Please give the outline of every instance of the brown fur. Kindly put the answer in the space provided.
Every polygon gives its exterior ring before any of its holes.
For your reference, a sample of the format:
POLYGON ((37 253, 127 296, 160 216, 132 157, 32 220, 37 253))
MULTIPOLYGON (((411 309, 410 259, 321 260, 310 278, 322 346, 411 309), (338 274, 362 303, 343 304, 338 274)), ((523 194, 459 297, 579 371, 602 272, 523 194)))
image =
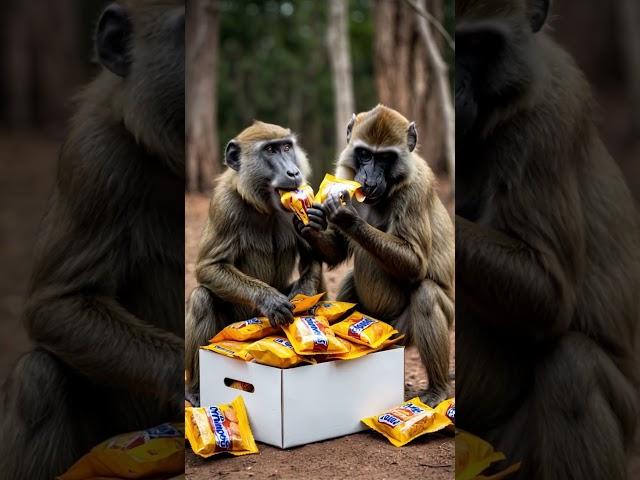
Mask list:
POLYGON ((410 122, 398 112, 380 104, 370 111, 357 114, 351 139, 360 138, 369 145, 383 147, 406 145, 407 128, 410 122))

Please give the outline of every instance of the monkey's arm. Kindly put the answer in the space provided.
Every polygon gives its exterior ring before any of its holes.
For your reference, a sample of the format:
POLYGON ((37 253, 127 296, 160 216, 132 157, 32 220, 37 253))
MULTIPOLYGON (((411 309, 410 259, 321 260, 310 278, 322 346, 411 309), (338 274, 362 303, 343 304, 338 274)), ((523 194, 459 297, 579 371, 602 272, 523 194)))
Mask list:
POLYGON ((349 247, 347 238, 337 229, 330 226, 327 228, 326 214, 320 204, 314 204, 313 207, 308 209, 309 225, 304 225, 295 215, 293 218, 295 228, 298 233, 309 243, 316 255, 322 261, 333 267, 345 261, 349 256, 349 247))
POLYGON ((550 252, 537 251, 528 244, 491 228, 479 225, 456 215, 456 284, 457 294, 469 298, 469 303, 480 307, 482 311, 488 312, 487 320, 495 326, 536 336, 555 336, 567 330, 571 320, 575 299, 575 283, 570 268, 563 268, 559 260, 550 252))
POLYGON ((44 289, 34 291, 26 311, 27 328, 33 341, 50 352, 77 371, 98 383, 156 394, 163 398, 181 404, 183 391, 184 340, 173 334, 152 326, 132 315, 113 298, 85 293, 71 295, 57 294, 44 296, 44 289))
POLYGON ((297 294, 301 293, 307 295, 313 295, 317 293, 322 280, 322 263, 312 251, 307 243, 301 240, 299 242, 299 251, 300 255, 298 263, 299 279, 294 282, 289 292, 289 299, 297 294))

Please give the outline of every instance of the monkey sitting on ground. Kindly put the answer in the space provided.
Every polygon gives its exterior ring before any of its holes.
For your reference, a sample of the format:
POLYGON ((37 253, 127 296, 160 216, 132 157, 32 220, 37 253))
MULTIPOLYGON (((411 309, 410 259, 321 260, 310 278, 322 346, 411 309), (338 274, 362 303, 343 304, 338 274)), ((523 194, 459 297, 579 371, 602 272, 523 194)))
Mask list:
POLYGON ((456 4, 456 100, 457 160, 456 192, 457 426, 483 437, 506 455, 509 463, 521 462, 521 469, 510 478, 529 480, 588 479, 622 480, 626 478, 625 454, 636 425, 638 406, 637 328, 640 310, 640 231, 634 203, 619 169, 606 150, 593 124, 593 108, 589 86, 571 58, 542 31, 550 4, 544 0, 459 0, 456 4))
POLYGON ((415 125, 394 110, 379 105, 370 111, 354 115, 347 128, 347 146, 341 154, 337 163, 336 176, 361 182, 366 198, 364 203, 348 201, 343 205, 340 197, 348 199, 348 193, 331 195, 322 206, 317 204, 308 211, 310 222, 308 226, 295 222, 299 231, 331 267, 354 255, 354 267, 344 280, 336 297, 340 300, 357 303, 360 311, 393 325, 417 347, 428 374, 429 386, 423 398, 432 406, 447 397, 449 361, 449 333, 454 317, 453 291, 454 271, 454 249, 453 226, 449 215, 437 196, 434 176, 427 164, 415 151, 417 136, 415 125))
POLYGON ((61 152, 55 193, 38 242, 26 313, 26 326, 35 348, 20 359, 3 387, 0 427, 0 478, 10 480, 50 480, 62 474, 77 459, 95 445, 116 434, 148 428, 183 416, 183 360, 184 202, 184 3, 180 1, 123 1, 106 8, 97 25, 96 54, 104 69, 79 97, 79 108, 61 152))
POLYGON ((199 285, 191 294, 187 310, 185 330, 185 358, 187 374, 187 396, 196 403, 199 383, 198 349, 223 328, 231 323, 257 316, 267 316, 273 325, 289 323, 293 320, 292 305, 288 299, 299 293, 316 294, 321 285, 321 263, 314 259, 308 245, 295 232, 291 219, 292 214, 281 205, 279 191, 293 190, 301 186, 310 172, 308 160, 291 131, 276 125, 255 121, 227 144, 225 151, 225 163, 229 168, 218 178, 212 195, 208 221, 203 234, 196 267, 196 275, 199 285), (297 260, 300 277, 295 283, 290 283, 297 260))

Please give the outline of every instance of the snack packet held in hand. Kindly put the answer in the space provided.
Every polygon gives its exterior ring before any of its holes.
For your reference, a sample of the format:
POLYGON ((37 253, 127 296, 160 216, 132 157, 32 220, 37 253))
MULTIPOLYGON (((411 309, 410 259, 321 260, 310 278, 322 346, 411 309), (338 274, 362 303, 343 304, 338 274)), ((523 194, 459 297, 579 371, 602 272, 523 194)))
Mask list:
POLYGON ((218 342, 212 343, 206 346, 199 347, 202 349, 209 350, 222 355, 232 358, 236 358, 247 361, 251 361, 252 357, 247 353, 246 349, 250 344, 250 342, 242 342, 230 340, 226 340, 218 342))
MULTIPOLYGON (((347 191, 351 197, 355 197, 358 202, 364 202, 365 196, 362 190, 362 185, 356 181, 338 178, 330 174, 326 174, 321 184, 315 197, 315 201, 318 203, 324 203, 329 196, 334 193, 340 193, 347 191)), ((346 202, 341 198, 342 204, 346 202)))
POLYGON ((271 327, 268 317, 255 317, 250 319, 230 324, 217 333, 209 342, 212 343, 220 342, 224 340, 244 341, 251 340, 256 340, 279 332, 278 327, 271 327))
POLYGON ((325 318, 330 324, 338 320, 348 312, 354 308, 357 304, 338 301, 322 301, 309 308, 307 313, 310 315, 321 316, 325 318))
POLYGON ((321 317, 307 316, 296 317, 291 324, 282 326, 287 337, 292 344, 296 353, 300 355, 330 354, 347 352, 348 348, 342 340, 336 338, 327 321, 321 317))
POLYGON ((251 355, 256 362, 267 365, 279 368, 287 368, 295 366, 303 362, 310 362, 310 359, 306 359, 296 353, 291 343, 286 337, 280 336, 269 336, 250 344, 247 348, 247 352, 251 355))
POLYGON ((309 296, 302 294, 297 294, 289 301, 294 305, 293 314, 301 314, 306 312, 320 301, 320 299, 325 295, 325 291, 316 295, 309 296))
POLYGON ((113 437, 92 448, 90 452, 83 456, 66 472, 57 478, 61 480, 86 480, 101 477, 109 477, 133 479, 144 478, 164 478, 181 473, 184 468, 184 443, 185 427, 184 423, 166 423, 150 429, 123 434, 113 437))
POLYGON ((416 397, 382 414, 360 420, 374 430, 382 434, 394 445, 398 447, 405 445, 419 436, 441 430, 450 425, 451 421, 446 416, 442 415, 423 403, 416 397))
POLYGON ((234 455, 243 455, 259 452, 250 428, 246 409, 242 397, 238 396, 229 404, 196 408, 190 408, 185 410, 186 435, 193 451, 198 455, 205 458, 225 452, 234 455))
POLYGON ((331 327, 334 332, 338 336, 359 344, 366 345, 372 348, 377 348, 398 331, 389 324, 365 315, 359 312, 355 312, 343 320, 335 324, 331 327))
POLYGON ((307 213, 307 209, 313 205, 314 201, 314 191, 310 186, 305 184, 295 190, 289 191, 280 191, 281 197, 281 202, 284 207, 293 212, 301 220, 304 225, 308 225, 309 221, 307 213))

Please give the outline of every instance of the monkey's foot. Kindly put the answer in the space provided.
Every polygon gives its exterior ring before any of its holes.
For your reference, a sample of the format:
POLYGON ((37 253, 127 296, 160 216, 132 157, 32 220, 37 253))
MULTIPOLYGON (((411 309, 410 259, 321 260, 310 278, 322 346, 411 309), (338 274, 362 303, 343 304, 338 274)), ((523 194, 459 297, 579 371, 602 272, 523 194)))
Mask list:
POLYGON ((435 407, 436 406, 447 398, 447 393, 445 389, 437 389, 429 388, 424 394, 420 396, 420 400, 431 407, 435 407))

